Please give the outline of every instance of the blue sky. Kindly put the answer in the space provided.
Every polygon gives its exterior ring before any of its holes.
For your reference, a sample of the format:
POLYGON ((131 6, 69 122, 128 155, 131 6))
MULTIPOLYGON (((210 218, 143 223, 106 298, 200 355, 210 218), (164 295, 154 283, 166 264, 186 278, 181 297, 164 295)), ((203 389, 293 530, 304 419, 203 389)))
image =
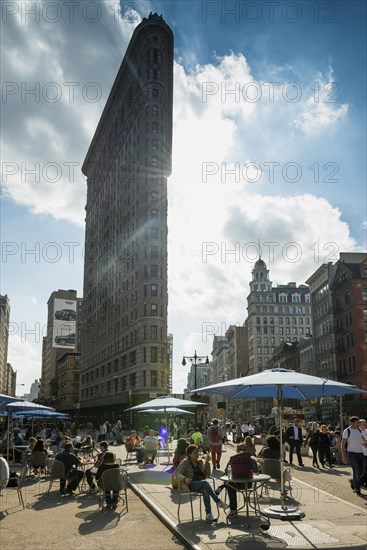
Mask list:
POLYGON ((8 358, 18 373, 18 382, 28 385, 41 374, 41 339, 47 316, 47 299, 53 290, 75 288, 82 297, 85 184, 80 168, 135 25, 151 11, 161 13, 175 34, 173 169, 169 182, 169 328, 174 336, 174 391, 183 391, 188 369, 181 366, 182 355, 211 354, 211 339, 206 328, 210 322, 221 335, 231 323, 242 324, 246 317, 246 298, 256 251, 251 243, 260 242, 274 285, 293 281, 302 284, 324 260, 337 260, 339 251, 366 251, 366 165, 366 116, 365 1, 329 2, 275 2, 273 21, 266 2, 121 2, 121 12, 116 1, 76 3, 72 18, 60 0, 58 11, 46 0, 37 5, 38 19, 25 11, 33 2, 12 2, 3 4, 1 49, 3 77, 2 116, 2 248, 1 293, 9 296, 11 303, 11 332, 8 358), (230 8, 237 9, 237 19, 227 13, 230 8), (270 256, 270 242, 274 243, 275 257, 270 256), (236 248, 238 255, 227 253, 236 248))

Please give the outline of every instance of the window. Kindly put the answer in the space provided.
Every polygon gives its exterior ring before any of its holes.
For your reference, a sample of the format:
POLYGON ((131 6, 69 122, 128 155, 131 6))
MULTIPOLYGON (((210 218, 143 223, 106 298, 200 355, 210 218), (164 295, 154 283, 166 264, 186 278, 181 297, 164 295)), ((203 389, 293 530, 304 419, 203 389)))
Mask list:
POLYGON ((151 363, 157 363, 158 361, 158 348, 156 347, 151 347, 151 363))
POLYGON ((158 314, 158 308, 157 304, 151 304, 151 315, 153 316, 157 316, 158 314))
POLYGON ((157 326, 155 325, 151 325, 151 339, 157 339, 157 326))
POLYGON ((158 285, 156 284, 152 284, 151 287, 151 296, 158 296, 158 285))
POLYGON ((151 383, 151 387, 157 387, 158 380, 157 371, 155 370, 151 370, 150 373, 151 383))

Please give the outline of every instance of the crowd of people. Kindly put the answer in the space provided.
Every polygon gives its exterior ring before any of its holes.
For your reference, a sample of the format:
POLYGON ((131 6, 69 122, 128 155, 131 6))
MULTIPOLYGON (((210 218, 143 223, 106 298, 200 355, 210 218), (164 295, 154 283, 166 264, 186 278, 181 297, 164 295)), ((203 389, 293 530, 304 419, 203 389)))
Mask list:
MULTIPOLYGON (((367 488, 367 435, 366 420, 351 416, 348 428, 342 432, 324 424, 313 422, 307 433, 297 420, 283 431, 284 448, 281 448, 279 430, 275 425, 269 431, 265 444, 258 453, 254 443, 255 428, 250 422, 237 423, 227 427, 221 426, 216 417, 204 427, 188 425, 182 421, 179 427, 171 427, 184 436, 178 438, 173 458, 173 466, 178 479, 191 490, 202 492, 208 520, 213 520, 210 503, 211 499, 220 506, 227 507, 219 498, 221 487, 215 493, 211 486, 205 479, 212 471, 218 470, 228 472, 229 463, 221 470, 222 451, 223 445, 227 440, 228 432, 232 433, 232 440, 237 446, 236 460, 244 467, 245 463, 251 467, 247 474, 261 471, 261 460, 268 458, 276 459, 292 465, 295 453, 300 468, 304 467, 302 447, 310 447, 312 454, 312 466, 317 469, 324 468, 332 468, 337 464, 349 464, 352 469, 351 488, 357 495, 361 495, 361 488, 367 488), (289 452, 287 457, 284 444, 288 444, 289 452), (199 458, 199 452, 203 453, 203 459, 199 458)), ((99 441, 99 454, 90 468, 83 471, 79 467, 82 462, 80 455, 82 451, 93 450, 94 444, 91 435, 87 434, 83 439, 79 437, 73 438, 67 430, 60 431, 58 426, 54 426, 46 443, 46 431, 43 424, 39 424, 27 440, 18 430, 14 430, 13 443, 14 447, 26 448, 30 463, 33 453, 50 453, 49 447, 53 448, 53 456, 63 463, 65 468, 65 479, 60 481, 60 493, 72 495, 85 475, 91 493, 95 492, 98 481, 106 469, 118 467, 111 452, 107 439, 99 441)), ((135 452, 139 463, 154 463, 158 449, 165 446, 169 431, 162 422, 158 431, 145 426, 140 435, 134 429, 123 439, 128 452, 135 452)), ((9 470, 5 456, 0 456, 0 483, 3 487, 9 475, 9 470)), ((234 517, 237 513, 236 493, 228 488, 230 516, 234 517)), ((116 494, 109 494, 106 500, 108 507, 114 507, 117 502, 116 494)), ((108 434, 114 426, 108 426, 106 421, 99 429, 108 434)), ((122 426, 116 422, 116 428, 122 434, 122 426)), ((33 467, 33 474, 38 475, 38 467, 33 467)))
MULTIPOLYGON (((295 452, 300 468, 304 467, 301 448, 309 446, 312 452, 312 466, 318 469, 327 467, 332 468, 334 463, 351 464, 353 476, 350 480, 351 487, 357 495, 361 495, 361 487, 367 488, 367 437, 366 420, 351 416, 349 426, 340 434, 339 430, 334 431, 332 427, 314 422, 306 434, 296 419, 283 433, 284 448, 281 448, 280 431, 275 426, 267 436, 265 445, 257 453, 253 437, 254 431, 250 423, 236 424, 231 426, 233 442, 237 443, 237 452, 223 470, 226 474, 234 464, 241 464, 243 477, 251 477, 252 473, 261 472, 261 461, 268 458, 279 460, 280 464, 285 463, 293 464, 293 457, 295 452), (288 461, 285 452, 285 442, 289 447, 288 461)), ((217 419, 213 419, 205 431, 195 427, 189 436, 178 439, 173 459, 173 463, 178 480, 185 483, 189 490, 202 492, 208 521, 214 520, 211 510, 210 499, 222 506, 219 495, 224 486, 219 486, 215 492, 205 479, 207 475, 206 462, 211 461, 212 470, 220 469, 222 446, 226 439, 226 430, 220 426, 217 419), (204 455, 208 450, 203 443, 206 436, 209 440, 210 455, 204 455), (200 449, 203 453, 203 460, 199 460, 200 449)), ((229 498, 229 518, 236 517, 237 513, 236 491, 230 483, 227 487, 229 498)), ((280 485, 280 477, 274 480, 280 485)))

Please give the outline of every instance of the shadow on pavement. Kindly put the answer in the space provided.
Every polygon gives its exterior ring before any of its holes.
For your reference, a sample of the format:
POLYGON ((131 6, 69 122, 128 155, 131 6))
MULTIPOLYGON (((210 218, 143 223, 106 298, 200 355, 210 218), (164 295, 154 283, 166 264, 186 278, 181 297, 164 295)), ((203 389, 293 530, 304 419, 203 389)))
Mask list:
POLYGON ((84 523, 80 524, 78 530, 81 535, 87 535, 95 532, 100 531, 110 530, 116 528, 120 520, 122 514, 120 514, 116 511, 109 510, 104 513, 100 511, 88 512, 82 512, 75 514, 76 517, 84 520, 84 523))
POLYGON ((155 470, 151 468, 149 469, 142 469, 137 472, 131 473, 129 475, 130 481, 139 484, 147 484, 164 485, 169 486, 171 483, 171 474, 163 471, 155 470))

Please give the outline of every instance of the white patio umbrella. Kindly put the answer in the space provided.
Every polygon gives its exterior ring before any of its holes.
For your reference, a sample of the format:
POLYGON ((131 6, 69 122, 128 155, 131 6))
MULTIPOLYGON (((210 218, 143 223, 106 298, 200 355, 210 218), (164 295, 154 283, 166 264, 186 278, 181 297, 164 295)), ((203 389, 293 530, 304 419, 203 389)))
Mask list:
POLYGON ((142 413, 156 413, 160 414, 165 413, 177 415, 194 415, 195 413, 188 411, 175 407, 171 407, 164 409, 165 408, 159 409, 142 409, 135 412, 142 413))
POLYGON ((136 410, 147 409, 164 409, 174 407, 189 407, 206 406, 206 403, 200 403, 192 401, 180 399, 168 396, 162 396, 146 402, 127 409, 132 411, 136 410))
POLYGON ((180 408, 183 407, 192 407, 205 406, 208 404, 186 400, 181 399, 168 396, 162 396, 138 405, 125 410, 134 411, 139 411, 149 409, 163 409, 166 416, 166 424, 168 427, 167 419, 167 415, 168 409, 172 409, 174 407, 180 408))
MULTIPOLYGON (((174 407, 180 408, 181 407, 190 407, 206 406, 206 403, 195 402, 176 398, 168 396, 162 396, 138 405, 125 410, 137 411, 141 411, 149 409, 153 409, 156 411, 160 409, 163 409, 165 415, 166 425, 168 428, 168 410, 174 407)), ((168 444, 168 437, 166 443, 166 448, 169 460, 170 455, 168 444)))
MULTIPOLYGON (((226 398, 265 398, 278 398, 279 414, 280 443, 282 449, 283 437, 283 427, 282 406, 284 398, 307 400, 312 398, 338 395, 366 393, 354 386, 336 381, 308 375, 295 371, 282 368, 274 368, 248 376, 201 388, 193 392, 221 394, 226 398)), ((296 519, 304 517, 304 513, 294 506, 285 506, 283 469, 281 466, 281 506, 273 506, 268 508, 268 517, 276 517, 282 519, 296 519)))

